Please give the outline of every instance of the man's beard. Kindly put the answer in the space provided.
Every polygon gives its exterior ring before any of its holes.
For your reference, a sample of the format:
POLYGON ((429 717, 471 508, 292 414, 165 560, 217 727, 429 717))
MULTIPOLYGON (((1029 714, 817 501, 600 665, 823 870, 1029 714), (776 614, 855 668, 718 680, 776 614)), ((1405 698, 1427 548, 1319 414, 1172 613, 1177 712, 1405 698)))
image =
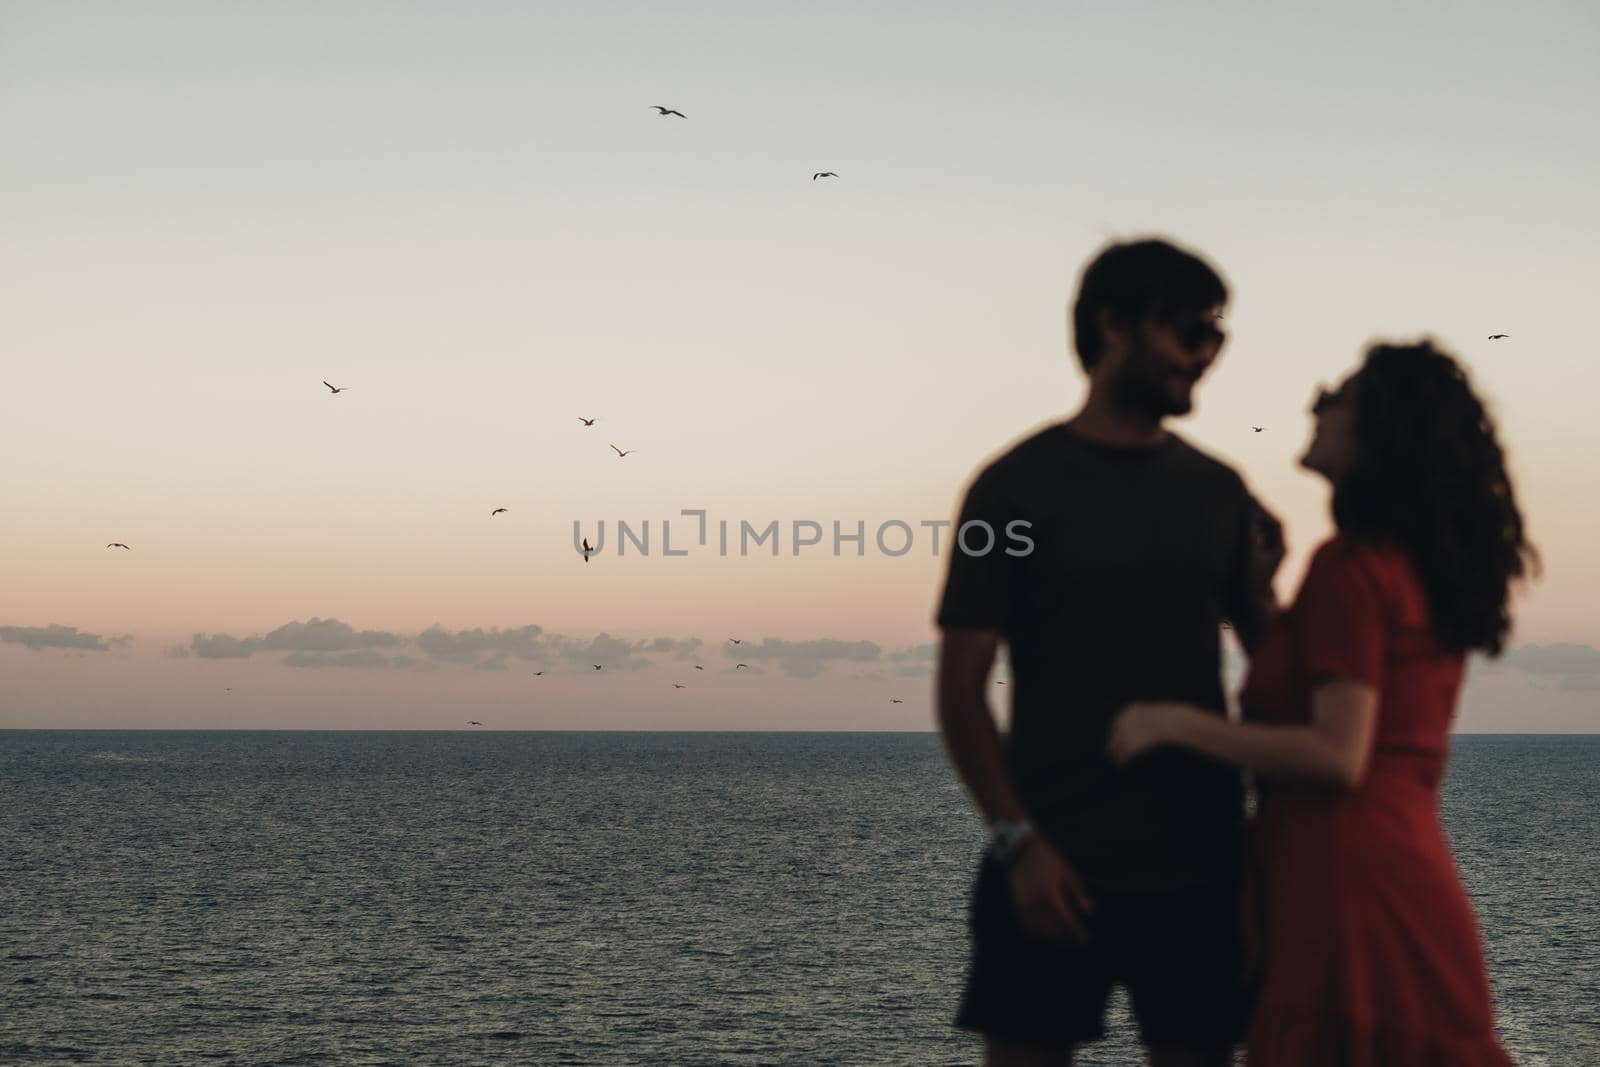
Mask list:
POLYGON ((1171 381, 1180 374, 1165 367, 1159 356, 1148 348, 1140 347, 1132 351, 1113 384, 1112 397, 1117 407, 1125 412, 1158 421, 1165 417, 1188 414, 1192 409, 1192 401, 1189 395, 1175 396, 1170 387, 1171 381))

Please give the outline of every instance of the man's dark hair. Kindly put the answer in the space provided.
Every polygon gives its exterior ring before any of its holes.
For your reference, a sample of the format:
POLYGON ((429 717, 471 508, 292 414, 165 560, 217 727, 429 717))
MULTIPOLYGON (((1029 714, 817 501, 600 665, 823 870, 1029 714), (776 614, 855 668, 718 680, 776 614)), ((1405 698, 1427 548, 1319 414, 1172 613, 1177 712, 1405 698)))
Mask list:
POLYGON ((1098 322, 1100 311, 1109 311, 1114 321, 1128 326, 1142 321, 1171 322, 1227 303, 1228 288, 1216 270, 1199 257, 1159 238, 1148 238, 1135 241, 1115 243, 1101 251, 1083 271, 1073 309, 1074 346, 1086 371, 1092 371, 1104 350, 1104 338, 1098 322))
POLYGON ((1540 558, 1528 539, 1495 425, 1461 363, 1429 339, 1410 344, 1373 344, 1354 380, 1356 458, 1354 467, 1340 480, 1333 497, 1333 513, 1339 529, 1348 535, 1393 544, 1407 553, 1421 580, 1438 640, 1447 651, 1501 653, 1512 625, 1509 604, 1512 585, 1537 572, 1540 558))

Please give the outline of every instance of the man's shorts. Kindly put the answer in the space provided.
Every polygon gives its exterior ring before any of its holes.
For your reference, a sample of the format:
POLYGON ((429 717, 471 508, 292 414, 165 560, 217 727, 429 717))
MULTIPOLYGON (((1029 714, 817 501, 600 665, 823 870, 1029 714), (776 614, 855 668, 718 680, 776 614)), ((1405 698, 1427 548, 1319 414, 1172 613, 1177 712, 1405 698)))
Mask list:
POLYGON ((1095 892, 1087 924, 1091 935, 1088 944, 1039 940, 1021 928, 1012 902, 1007 867, 986 855, 977 877, 969 917, 973 951, 968 983, 955 1025, 998 1039, 1027 1044, 1082 1043, 1104 1036, 1104 1012, 1113 984, 1125 985, 1145 1044, 1208 1047, 1237 1043, 1243 1037, 1251 1001, 1243 960, 1238 884, 1211 885, 1156 892, 1095 892))

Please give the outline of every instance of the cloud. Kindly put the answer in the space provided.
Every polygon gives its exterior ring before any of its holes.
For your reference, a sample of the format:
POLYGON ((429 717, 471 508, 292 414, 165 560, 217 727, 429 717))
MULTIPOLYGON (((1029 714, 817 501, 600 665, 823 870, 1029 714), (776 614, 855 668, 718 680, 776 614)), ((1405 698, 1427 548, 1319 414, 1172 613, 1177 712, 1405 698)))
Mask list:
POLYGON ((1523 645, 1510 651, 1500 660, 1499 664, 1535 674, 1591 674, 1600 675, 1600 648, 1578 644, 1523 645))
POLYGON ((380 647, 395 647, 404 642, 397 634, 380 631, 355 631, 350 625, 338 620, 313 617, 307 622, 290 622, 268 633, 260 642, 260 649, 307 652, 333 652, 380 647))
POLYGON ((203 633, 196 633, 191 641, 190 649, 200 658, 217 659, 246 658, 260 648, 260 638, 239 639, 227 634, 218 634, 210 637, 203 633))
POLYGON ((1490 671, 1515 670, 1528 675, 1530 682, 1538 688, 1572 692, 1600 692, 1600 648, 1575 643, 1557 643, 1546 645, 1525 645, 1511 650, 1498 659, 1475 657, 1476 662, 1490 671))
POLYGON ((822 673, 835 662, 876 662, 883 656, 880 646, 870 641, 846 641, 834 639, 818 639, 803 641, 790 641, 768 638, 758 645, 724 646, 726 656, 754 665, 758 662, 770 663, 790 677, 814 677, 822 673))
MULTIPOLYGON (((246 658, 259 651, 281 651, 311 653, 331 653, 402 645, 406 640, 396 634, 380 631, 356 631, 343 621, 313 617, 305 622, 291 621, 261 637, 240 638, 221 633, 211 636, 201 633, 195 635, 190 644, 191 651, 200 658, 219 659, 246 658)), ((290 665, 301 666, 312 665, 307 661, 298 661, 290 665)))
POLYGON ((893 669, 893 675, 897 677, 920 678, 928 676, 933 668, 937 653, 937 646, 929 643, 891 652, 885 657, 893 669))
POLYGON ((285 656, 281 661, 284 665, 299 668, 319 669, 331 667, 338 668, 383 669, 391 665, 390 659, 382 654, 370 649, 362 649, 340 654, 298 651, 285 656))
POLYGON ((546 659, 546 645, 541 641, 542 627, 530 625, 515 629, 477 628, 451 633, 435 623, 416 638, 416 644, 424 654, 435 660, 476 665, 484 652, 499 652, 501 661, 508 654, 524 660, 542 661, 546 659))
POLYGON ((638 670, 655 666, 643 654, 653 642, 647 641, 630 642, 603 632, 586 641, 558 635, 551 638, 546 646, 568 664, 583 670, 594 664, 599 664, 607 669, 638 670))
POLYGON ((36 651, 48 648, 100 651, 106 651, 113 647, 119 647, 131 641, 130 637, 113 638, 108 641, 97 634, 81 632, 76 628, 57 624, 41 627, 0 626, 0 642, 19 644, 36 651))

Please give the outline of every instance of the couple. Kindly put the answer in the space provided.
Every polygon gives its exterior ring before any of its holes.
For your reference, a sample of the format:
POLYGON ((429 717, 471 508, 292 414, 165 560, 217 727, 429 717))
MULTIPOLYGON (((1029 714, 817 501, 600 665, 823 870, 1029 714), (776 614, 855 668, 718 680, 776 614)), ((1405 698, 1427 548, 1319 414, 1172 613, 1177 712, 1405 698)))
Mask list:
POLYGON ((1124 984, 1154 1067, 1227 1064, 1242 1040, 1252 1067, 1503 1065, 1476 923, 1438 819, 1438 791, 1467 652, 1501 652, 1510 626, 1509 588, 1534 562, 1492 422, 1459 364, 1429 343, 1375 346, 1335 390, 1316 394, 1314 438, 1299 462, 1331 482, 1337 533, 1317 550, 1295 601, 1279 612, 1271 583, 1284 551, 1279 527, 1232 470, 1162 427, 1165 418, 1190 412, 1192 389, 1221 352, 1226 284, 1203 259, 1161 240, 1114 244, 1085 268, 1073 311, 1075 347, 1091 383, 1082 410, 1006 451, 971 483, 959 521, 1030 522, 1031 553, 953 554, 937 620, 942 632, 938 685, 939 722, 947 752, 992 830, 970 905, 973 957, 956 1025, 982 1033, 989 1067, 1070 1064, 1075 1045, 1100 1037, 1110 987, 1124 984), (1228 720, 1219 666, 1219 626, 1226 621, 1252 658, 1239 722, 1228 720), (1001 641, 1009 648, 1013 721, 1003 738, 988 707, 988 677, 1001 641), (1259 811, 1246 832, 1241 770, 1260 783, 1259 811))

